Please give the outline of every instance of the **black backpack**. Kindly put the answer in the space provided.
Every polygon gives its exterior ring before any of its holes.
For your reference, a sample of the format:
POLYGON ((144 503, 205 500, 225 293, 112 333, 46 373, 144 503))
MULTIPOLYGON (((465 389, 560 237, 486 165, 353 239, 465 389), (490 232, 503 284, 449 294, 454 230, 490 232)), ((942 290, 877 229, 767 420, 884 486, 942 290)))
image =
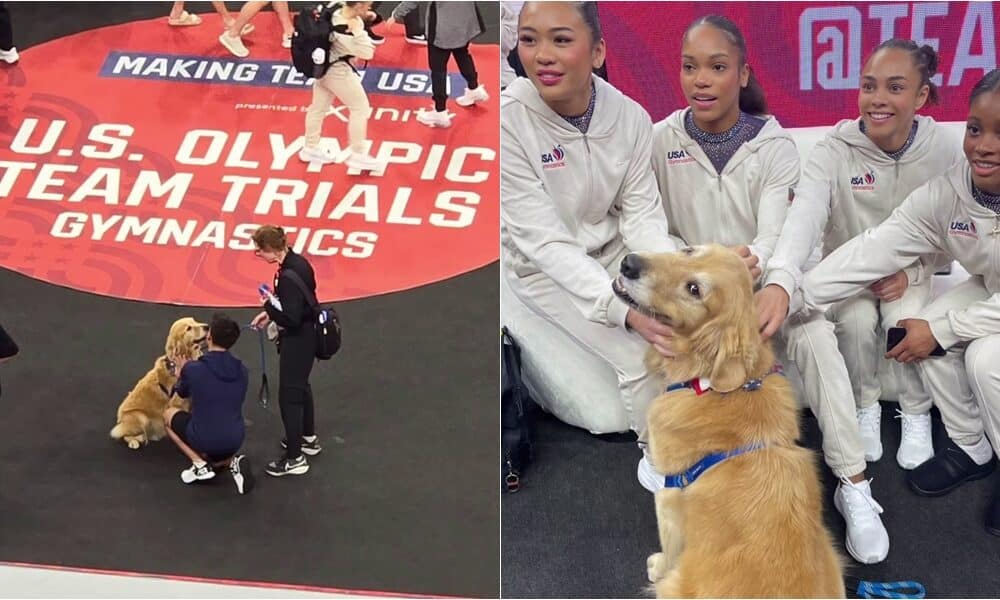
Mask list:
POLYGON ((329 54, 332 46, 331 35, 333 31, 332 16, 338 5, 332 2, 325 4, 321 3, 312 8, 303 9, 296 16, 294 22, 294 31, 291 42, 291 56, 293 67, 305 76, 318 79, 324 76, 329 67, 329 54))
POLYGON ((327 360, 333 357, 340 349, 342 340, 342 330, 339 315, 332 305, 325 307, 320 306, 316 297, 308 288, 300 276, 294 270, 288 269, 281 272, 299 287, 313 311, 313 324, 316 335, 316 345, 315 358, 322 360, 327 360))
POLYGON ((501 328, 501 423, 502 427, 501 446, 501 471, 503 487, 509 492, 517 492, 520 488, 522 473, 532 458, 530 422, 532 417, 530 411, 532 403, 521 377, 520 351, 506 327, 501 328))

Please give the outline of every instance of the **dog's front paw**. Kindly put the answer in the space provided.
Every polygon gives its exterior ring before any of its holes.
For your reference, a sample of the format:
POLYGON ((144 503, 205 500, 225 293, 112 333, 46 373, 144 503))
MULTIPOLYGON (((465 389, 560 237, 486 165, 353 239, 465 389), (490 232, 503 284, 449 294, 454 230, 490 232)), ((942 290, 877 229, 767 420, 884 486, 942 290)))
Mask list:
POLYGON ((130 439, 126 440, 129 448, 135 450, 133 449, 138 449, 140 446, 140 442, 137 440, 133 438, 134 439, 130 439))
POLYGON ((647 559, 647 578, 651 583, 655 583, 663 578, 667 569, 666 560, 666 555, 662 552, 658 552, 650 555, 647 559))

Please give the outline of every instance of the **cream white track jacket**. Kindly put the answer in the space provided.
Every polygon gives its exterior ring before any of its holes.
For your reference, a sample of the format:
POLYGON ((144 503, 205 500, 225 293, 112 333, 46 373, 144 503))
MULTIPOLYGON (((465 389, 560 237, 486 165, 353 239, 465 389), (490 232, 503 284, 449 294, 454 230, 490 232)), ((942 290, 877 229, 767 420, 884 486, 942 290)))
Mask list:
POLYGON ((501 230, 502 258, 506 268, 520 278, 542 272, 566 291, 586 318, 610 326, 623 326, 628 307, 613 295, 607 268, 623 247, 633 251, 671 251, 677 248, 669 239, 666 221, 650 165, 651 119, 641 106, 598 77, 592 77, 596 89, 595 110, 586 136, 545 105, 530 79, 518 78, 501 94, 501 230))
POLYGON ((347 20, 338 9, 333 13, 332 20, 334 26, 356 26, 357 34, 333 32, 331 36, 332 44, 329 55, 329 60, 333 62, 332 69, 345 69, 350 70, 350 66, 342 62, 335 62, 339 57, 350 55, 363 60, 369 60, 374 57, 375 48, 371 39, 363 27, 363 21, 359 16, 347 20))
MULTIPOLYGON (((849 240, 883 221, 913 191, 961 159, 961 149, 941 129, 932 118, 917 115, 918 126, 915 141, 899 161, 895 161, 878 148, 860 129, 860 119, 840 121, 812 151, 795 192, 795 196, 763 284, 778 284, 792 296, 800 285, 807 261, 821 242, 824 256, 849 240)), ((916 284, 932 274, 935 260, 926 258, 904 267, 911 284, 916 284)))
POLYGON ((973 303, 963 310, 955 310, 929 323, 936 339, 945 349, 957 343, 1000 333, 1000 217, 976 203, 972 196, 970 166, 963 160, 915 191, 882 224, 843 245, 804 276, 802 295, 807 308, 824 310, 833 303, 859 292, 872 282, 900 270, 922 256, 940 253, 959 262, 971 275, 982 276, 986 289, 993 295, 986 300, 973 303))
POLYGON ((653 166, 672 235, 682 244, 718 243, 729 246, 747 245, 758 258, 762 270, 766 268, 781 230, 789 203, 790 192, 798 181, 800 169, 799 155, 791 137, 774 118, 769 118, 757 136, 737 150, 720 175, 694 139, 690 137, 684 127, 684 115, 688 109, 680 109, 653 127, 653 166))

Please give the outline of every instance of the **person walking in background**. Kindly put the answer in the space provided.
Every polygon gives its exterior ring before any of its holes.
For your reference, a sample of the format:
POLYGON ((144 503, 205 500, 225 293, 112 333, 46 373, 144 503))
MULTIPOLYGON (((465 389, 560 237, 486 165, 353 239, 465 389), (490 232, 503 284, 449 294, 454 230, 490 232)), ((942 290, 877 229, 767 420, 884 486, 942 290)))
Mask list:
MULTIPOLYGON (((244 4, 238 16, 232 22, 219 38, 220 43, 235 56, 242 58, 249 56, 250 52, 243 43, 242 36, 254 31, 250 21, 253 17, 269 3, 265 1, 251 1, 244 4)), ((291 39, 294 33, 294 27, 291 20, 287 1, 275 1, 271 3, 274 11, 281 25, 283 32, 281 44, 282 48, 291 48, 291 39)))
MULTIPOLYGON (((426 6, 426 35, 428 47, 428 59, 431 76, 434 111, 420 111, 416 117, 418 122, 431 127, 451 127, 451 116, 447 111, 447 66, 449 57, 453 56, 467 85, 466 92, 455 100, 461 106, 467 107, 490 99, 484 86, 479 83, 475 65, 468 48, 470 41, 485 31, 482 19, 474 2, 429 2, 426 6)), ((400 2, 386 23, 390 26, 417 8, 417 2, 400 2)))
MULTIPOLYGON (((202 19, 198 14, 190 13, 183 8, 185 4, 184 0, 177 0, 173 4, 167 19, 168 25, 174 27, 181 27, 196 26, 202 24, 202 19)), ((234 18, 226 7, 224 2, 220 0, 213 0, 211 3, 213 7, 221 17, 223 22, 224 28, 228 28, 234 21, 234 18)), ((252 25, 249 30, 243 32, 246 33, 252 32, 252 25)))
POLYGON ((290 248, 284 230, 274 225, 263 225, 251 236, 256 247, 255 255, 269 263, 279 265, 274 280, 274 301, 267 297, 262 298, 264 309, 250 322, 254 329, 264 328, 273 320, 280 329, 277 340, 279 357, 279 404, 286 435, 282 443, 286 450, 285 456, 269 463, 265 470, 271 476, 300 475, 308 473, 309 465, 304 454, 315 455, 321 451, 315 432, 314 405, 309 379, 314 362, 316 347, 316 334, 311 324, 315 316, 306 292, 315 296, 316 284, 314 270, 307 260, 290 248))
POLYGON ((348 140, 350 153, 346 161, 347 168, 370 171, 380 169, 384 165, 368 154, 365 148, 368 120, 372 111, 359 74, 350 61, 354 58, 369 60, 374 56, 375 48, 364 27, 364 21, 372 16, 370 2, 347 2, 333 13, 334 38, 328 59, 331 64, 325 75, 313 82, 313 100, 307 111, 305 119, 305 143, 298 157, 304 162, 332 163, 338 161, 338 154, 330 148, 320 145, 322 125, 334 96, 349 108, 348 127, 348 140))
POLYGON ((12 26, 10 15, 5 2, 0 2, 0 60, 9 64, 13 64, 19 61, 19 56, 13 41, 12 26))

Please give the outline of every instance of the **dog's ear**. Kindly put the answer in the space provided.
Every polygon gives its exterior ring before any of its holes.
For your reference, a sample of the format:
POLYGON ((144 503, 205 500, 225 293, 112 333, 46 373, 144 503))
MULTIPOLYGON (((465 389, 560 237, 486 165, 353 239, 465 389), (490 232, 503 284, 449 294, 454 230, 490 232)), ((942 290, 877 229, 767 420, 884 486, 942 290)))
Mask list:
POLYGON ((747 314, 731 315, 724 321, 725 325, 719 328, 718 344, 710 378, 712 388, 721 392, 729 392, 743 385, 747 380, 757 360, 760 342, 759 334, 755 327, 756 323, 756 313, 746 310, 747 314))
POLYGON ((729 392, 739 387, 745 383, 748 377, 748 367, 743 351, 744 346, 735 328, 731 328, 720 338, 719 347, 712 369, 710 380, 712 389, 722 392, 729 392))

